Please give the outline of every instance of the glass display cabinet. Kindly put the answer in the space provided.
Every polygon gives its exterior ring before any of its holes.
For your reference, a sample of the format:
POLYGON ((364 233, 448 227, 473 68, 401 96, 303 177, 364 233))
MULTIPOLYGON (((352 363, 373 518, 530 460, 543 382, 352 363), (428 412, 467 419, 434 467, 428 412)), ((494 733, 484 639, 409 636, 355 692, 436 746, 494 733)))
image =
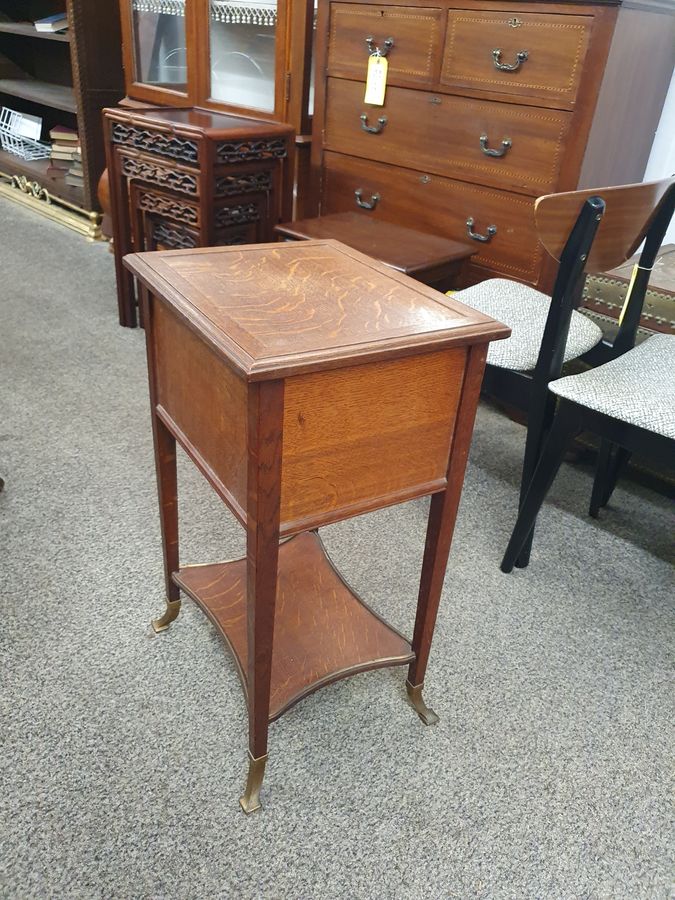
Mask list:
POLYGON ((298 135, 308 135, 311 130, 311 56, 314 26, 315 0, 120 0, 124 45, 126 87, 129 100, 169 105, 186 104, 273 119, 293 125, 298 135))
POLYGON ((210 31, 210 92, 212 100, 237 107, 249 108, 259 112, 272 113, 275 108, 275 84, 276 34, 278 17, 277 0, 257 0, 253 6, 250 0, 240 0, 236 2, 221 2, 214 0, 211 4, 210 31))
POLYGON ((134 82, 154 88, 161 88, 186 94, 187 90, 187 48, 184 1, 178 0, 136 0, 132 4, 133 42, 133 64, 134 82))

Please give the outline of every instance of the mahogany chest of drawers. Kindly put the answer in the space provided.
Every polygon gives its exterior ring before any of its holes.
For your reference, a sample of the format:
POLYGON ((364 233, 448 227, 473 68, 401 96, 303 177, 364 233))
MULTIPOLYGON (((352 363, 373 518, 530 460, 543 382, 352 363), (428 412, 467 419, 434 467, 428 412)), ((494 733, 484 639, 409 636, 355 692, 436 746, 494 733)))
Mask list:
POLYGON ((641 181, 672 71, 675 54, 675 16, 668 0, 637 0, 633 2, 521 2, 510 0, 420 0, 416 3, 322 0, 319 7, 316 110, 313 155, 313 208, 322 215, 352 210, 457 240, 473 239, 479 248, 467 275, 467 283, 502 274, 545 289, 550 287, 554 268, 536 237, 533 213, 535 197, 553 192, 641 181), (366 69, 371 53, 386 55, 388 63, 386 96, 382 107, 364 104, 366 69))
POLYGON ((132 277, 122 264, 123 255, 132 251, 257 243, 273 240, 273 227, 290 216, 292 197, 292 157, 294 131, 291 126, 194 108, 113 108, 105 111, 106 149, 110 180, 120 325, 136 326, 137 304, 132 277))

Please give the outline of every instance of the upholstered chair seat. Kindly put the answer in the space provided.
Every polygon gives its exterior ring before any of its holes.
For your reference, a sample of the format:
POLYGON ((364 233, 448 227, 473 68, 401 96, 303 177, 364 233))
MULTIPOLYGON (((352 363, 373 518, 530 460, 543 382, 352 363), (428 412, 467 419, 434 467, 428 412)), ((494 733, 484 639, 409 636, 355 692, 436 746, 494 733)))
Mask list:
POLYGON ((549 388, 555 395, 626 423, 675 440, 675 335, 655 334, 633 349, 608 363, 577 375, 568 376, 549 383, 549 388))
MULTIPOLYGON (((513 330, 510 339, 491 343, 486 362, 499 368, 528 372, 534 370, 542 344, 542 340, 552 298, 531 287, 505 279, 491 279, 452 294, 453 298, 508 325, 513 330)), ((601 341, 603 334, 599 326, 584 314, 573 310, 564 355, 564 362, 577 358, 590 350, 601 341)))

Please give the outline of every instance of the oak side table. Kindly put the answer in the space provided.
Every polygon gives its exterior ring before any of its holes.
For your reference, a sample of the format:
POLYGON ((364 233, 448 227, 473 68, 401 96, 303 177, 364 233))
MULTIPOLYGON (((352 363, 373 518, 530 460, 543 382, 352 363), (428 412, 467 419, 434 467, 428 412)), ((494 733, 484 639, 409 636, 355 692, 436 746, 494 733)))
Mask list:
POLYGON ((246 813, 257 809, 267 756, 269 723, 316 689, 355 673, 386 666, 408 665, 407 698, 426 725, 438 720, 422 699, 422 689, 463 479, 488 344, 511 333, 505 326, 332 239, 235 247, 149 252, 127 256, 124 263, 140 282, 144 315, 167 598, 166 612, 152 624, 157 632, 166 628, 179 613, 181 591, 195 601, 215 624, 235 657, 249 709, 249 771, 241 805, 246 813), (322 525, 424 495, 432 495, 413 638, 410 642, 375 614, 345 583, 327 557, 316 529, 322 525), (179 566, 176 442, 180 444, 248 533, 246 557, 237 561, 184 567, 179 566))

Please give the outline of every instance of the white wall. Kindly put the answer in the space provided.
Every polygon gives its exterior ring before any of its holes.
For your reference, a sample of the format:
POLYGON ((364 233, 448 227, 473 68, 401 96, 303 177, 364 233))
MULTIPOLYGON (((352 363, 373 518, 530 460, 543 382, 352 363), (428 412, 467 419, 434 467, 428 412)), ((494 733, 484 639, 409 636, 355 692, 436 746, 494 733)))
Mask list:
MULTIPOLYGON (((645 181, 655 180, 675 174, 675 73, 674 71, 668 92, 644 177, 645 181)), ((675 218, 671 223, 663 243, 675 243, 675 218)))

